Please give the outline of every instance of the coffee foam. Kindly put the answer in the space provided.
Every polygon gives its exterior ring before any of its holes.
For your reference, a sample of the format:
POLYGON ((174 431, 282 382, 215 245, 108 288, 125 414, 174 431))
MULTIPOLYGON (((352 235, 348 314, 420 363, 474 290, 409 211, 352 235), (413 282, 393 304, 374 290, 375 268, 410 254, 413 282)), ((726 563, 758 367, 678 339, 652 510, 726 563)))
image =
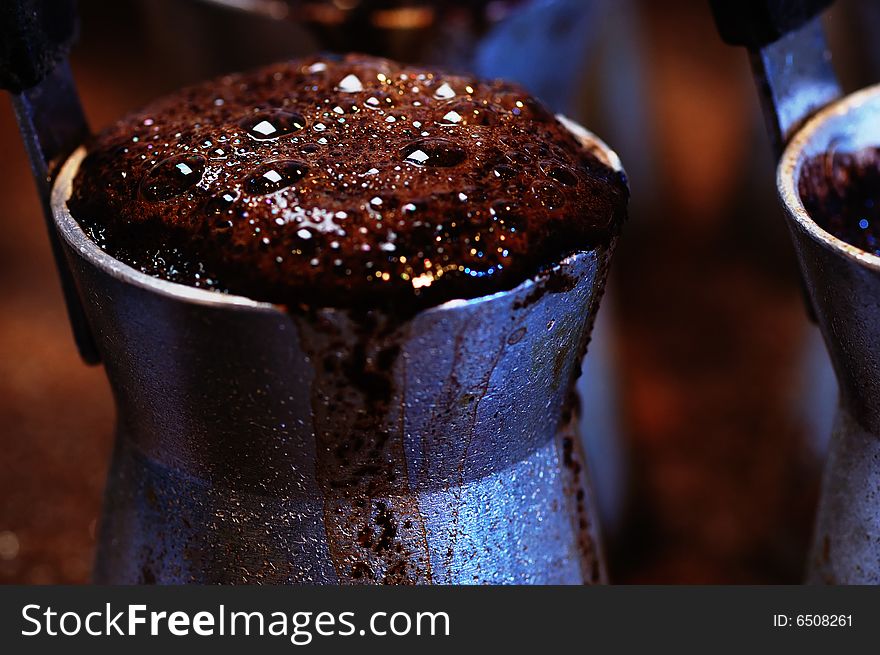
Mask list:
POLYGON ((624 218, 628 192, 622 175, 601 163, 540 103, 517 86, 403 66, 387 60, 361 56, 294 61, 204 83, 155 102, 97 135, 77 176, 69 207, 92 238, 111 255, 146 273, 173 281, 279 303, 327 306, 430 305, 454 298, 470 298, 512 287, 573 252, 607 241, 624 218))

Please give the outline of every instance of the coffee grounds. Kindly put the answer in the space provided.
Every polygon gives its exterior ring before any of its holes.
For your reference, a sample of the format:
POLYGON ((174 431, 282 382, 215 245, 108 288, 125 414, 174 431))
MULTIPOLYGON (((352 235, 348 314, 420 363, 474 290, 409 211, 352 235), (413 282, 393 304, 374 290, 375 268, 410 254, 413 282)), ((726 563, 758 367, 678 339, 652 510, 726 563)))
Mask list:
POLYGON ((858 151, 845 153, 830 152, 812 158, 804 162, 798 182, 800 196, 806 210, 819 226, 839 238, 871 254, 880 255, 880 148, 867 148, 858 151))
POLYGON ((185 89, 121 120, 95 138, 76 178, 69 205, 74 216, 100 248, 142 272, 176 282, 288 305, 373 307, 385 304, 418 307, 509 289, 570 254, 607 241, 623 221, 628 193, 625 178, 596 159, 542 104, 515 85, 407 67, 383 59, 352 55, 342 58, 324 57, 275 65, 246 74, 232 75, 185 89))

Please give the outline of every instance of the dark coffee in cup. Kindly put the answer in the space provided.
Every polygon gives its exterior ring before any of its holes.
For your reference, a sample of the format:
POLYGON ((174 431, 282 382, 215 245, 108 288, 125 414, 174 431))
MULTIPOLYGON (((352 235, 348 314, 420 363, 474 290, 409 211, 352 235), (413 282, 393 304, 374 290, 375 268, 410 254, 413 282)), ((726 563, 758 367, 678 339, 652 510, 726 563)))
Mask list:
POLYGON ((851 152, 829 152, 809 159, 803 165, 798 183, 799 192, 805 208, 812 218, 824 229, 839 238, 871 254, 880 255, 880 149, 870 147, 851 152))

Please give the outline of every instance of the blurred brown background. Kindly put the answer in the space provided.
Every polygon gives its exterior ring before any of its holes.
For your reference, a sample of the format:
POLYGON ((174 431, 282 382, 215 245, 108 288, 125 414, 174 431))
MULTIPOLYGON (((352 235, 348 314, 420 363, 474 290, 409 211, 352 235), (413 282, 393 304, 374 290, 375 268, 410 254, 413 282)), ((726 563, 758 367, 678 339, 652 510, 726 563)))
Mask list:
MULTIPOLYGON (((599 492, 616 495, 607 536, 612 578, 617 582, 719 582, 794 583, 800 578, 835 387, 814 329, 807 322, 785 229, 775 204, 772 163, 744 53, 719 43, 705 2, 644 2, 602 2, 604 41, 587 52, 579 117, 618 149, 629 172, 634 199, 602 314, 608 336, 597 341, 612 365, 622 484, 599 492)), ((0 524, 0 583, 80 583, 88 581, 103 482, 114 427, 112 400, 102 369, 84 366, 75 353, 51 260, 36 193, 8 100, 0 103, 0 234, 0 524)), ((191 0, 106 3, 80 0, 83 31, 72 62, 86 112, 96 129, 156 96, 198 79, 312 51, 317 45, 300 26, 242 15, 191 0)), ((875 80, 879 53, 871 50, 870 27, 880 23, 871 2, 839 1, 828 19, 839 70, 848 90, 875 80)))

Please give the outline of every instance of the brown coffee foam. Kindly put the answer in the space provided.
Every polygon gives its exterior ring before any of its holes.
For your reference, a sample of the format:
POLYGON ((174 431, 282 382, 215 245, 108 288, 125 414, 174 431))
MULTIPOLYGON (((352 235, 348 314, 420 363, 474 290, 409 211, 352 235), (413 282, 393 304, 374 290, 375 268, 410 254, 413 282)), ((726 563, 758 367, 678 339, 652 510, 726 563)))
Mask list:
POLYGON ((326 306, 425 306, 458 297, 470 298, 512 287, 569 254, 608 240, 624 218, 628 192, 622 175, 601 163, 542 105, 517 86, 407 67, 383 59, 352 56, 295 61, 208 82, 159 100, 97 135, 76 179, 69 207, 93 239, 111 255, 149 274, 190 285, 221 290, 272 302, 326 306))

